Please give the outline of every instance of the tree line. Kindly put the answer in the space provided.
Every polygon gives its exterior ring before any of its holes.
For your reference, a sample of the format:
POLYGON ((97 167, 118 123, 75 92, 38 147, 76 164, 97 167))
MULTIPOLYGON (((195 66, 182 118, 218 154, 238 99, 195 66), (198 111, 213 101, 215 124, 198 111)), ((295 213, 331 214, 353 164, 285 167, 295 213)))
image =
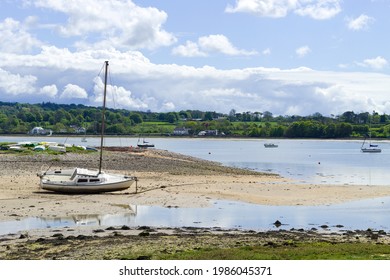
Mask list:
MULTIPOLYGON (((390 116, 386 114, 371 113, 367 112, 359 113, 348 111, 336 116, 324 116, 318 113, 307 116, 274 116, 270 111, 260 112, 237 112, 233 109, 227 114, 208 111, 192 110, 186 110, 162 113, 148 111, 144 112, 119 109, 107 109, 105 117, 106 123, 106 133, 119 135, 138 134, 172 135, 175 127, 184 127, 188 129, 190 135, 195 135, 204 130, 218 130, 220 135, 243 137, 275 137, 298 138, 335 138, 364 137, 370 133, 372 137, 385 138, 390 137, 390 116)), ((46 103, 35 104, 0 102, 0 134, 25 134, 35 127, 41 127, 52 130, 55 134, 68 134, 77 133, 77 128, 84 127, 87 134, 100 134, 102 108, 82 105, 46 103)))

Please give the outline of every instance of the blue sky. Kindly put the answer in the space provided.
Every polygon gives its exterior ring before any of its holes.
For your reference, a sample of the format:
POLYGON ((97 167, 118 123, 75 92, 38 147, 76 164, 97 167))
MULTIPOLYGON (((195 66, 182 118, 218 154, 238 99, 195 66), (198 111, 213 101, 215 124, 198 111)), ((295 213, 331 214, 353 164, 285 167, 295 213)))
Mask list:
POLYGON ((194 109, 227 113, 231 110, 258 112, 270 111, 275 115, 308 115, 318 112, 324 115, 339 114, 351 110, 358 112, 374 111, 390 114, 390 41, 387 30, 390 25, 390 0, 165 0, 0 0, 0 101, 40 103, 38 102, 75 103, 97 106, 101 105, 102 81, 97 76, 105 60, 110 60, 112 97, 109 97, 111 107, 134 110, 171 111, 194 109))

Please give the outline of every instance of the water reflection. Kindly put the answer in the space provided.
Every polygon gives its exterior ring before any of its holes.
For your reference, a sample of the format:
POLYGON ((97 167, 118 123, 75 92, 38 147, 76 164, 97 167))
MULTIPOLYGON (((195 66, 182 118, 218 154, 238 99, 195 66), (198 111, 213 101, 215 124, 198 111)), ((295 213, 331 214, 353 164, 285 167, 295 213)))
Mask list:
POLYGON ((67 217, 47 218, 32 217, 16 221, 0 222, 0 235, 35 229, 66 227, 91 226, 121 226, 126 225, 130 227, 146 226, 157 227, 219 227, 225 229, 261 230, 301 228, 306 229, 316 228, 321 229, 324 225, 335 231, 341 228, 345 230, 363 229, 390 230, 390 198, 376 198, 357 202, 353 202, 327 206, 268 206, 228 201, 215 201, 213 207, 207 208, 167 208, 155 206, 132 206, 133 211, 127 211, 121 214, 109 215, 80 215, 67 217), (280 221, 281 225, 275 225, 275 221, 280 221))

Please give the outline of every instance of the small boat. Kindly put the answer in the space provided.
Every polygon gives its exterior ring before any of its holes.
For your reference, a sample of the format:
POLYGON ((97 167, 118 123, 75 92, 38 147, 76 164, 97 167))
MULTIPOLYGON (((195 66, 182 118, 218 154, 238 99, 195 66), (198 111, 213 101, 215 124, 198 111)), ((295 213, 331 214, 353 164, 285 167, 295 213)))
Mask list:
POLYGON ((155 147, 155 145, 153 144, 148 143, 150 142, 145 141, 145 139, 143 139, 143 140, 140 144, 140 139, 138 139, 137 146, 140 148, 144 148, 155 147))
POLYGON ((378 145, 375 145, 369 144, 369 146, 364 148, 363 146, 361 149, 361 151, 367 153, 381 153, 382 150, 379 147, 378 149, 378 145))
POLYGON ((264 146, 266 148, 277 148, 278 146, 278 145, 271 143, 265 143, 264 146))
POLYGON ((108 61, 105 61, 105 76, 102 115, 101 138, 100 148, 99 169, 97 170, 92 170, 76 167, 71 169, 46 171, 37 174, 40 178, 40 185, 42 189, 55 192, 64 193, 95 193, 119 191, 124 190, 130 187, 136 179, 136 177, 119 174, 108 174, 102 171, 103 148, 105 117, 106 100, 108 61))
POLYGON ((108 174, 92 170, 80 168, 74 168, 72 169, 45 171, 41 178, 41 187, 46 190, 63 193, 75 193, 79 194, 109 192, 125 190, 130 187, 134 180, 134 177, 112 174, 108 174))
POLYGON ((34 147, 33 150, 36 151, 42 151, 46 150, 46 147, 43 145, 38 145, 34 147))
POLYGON ((53 151, 64 153, 66 153, 66 147, 64 146, 55 145, 51 145, 46 149, 53 151))
POLYGON ((379 145, 373 144, 371 142, 371 133, 369 136, 369 142, 368 146, 365 146, 366 139, 367 137, 365 138, 361 147, 361 152, 368 153, 381 153, 382 150, 377 146, 379 145))
POLYGON ((9 150, 16 151, 20 151, 24 150, 22 146, 18 145, 12 145, 8 147, 9 150))

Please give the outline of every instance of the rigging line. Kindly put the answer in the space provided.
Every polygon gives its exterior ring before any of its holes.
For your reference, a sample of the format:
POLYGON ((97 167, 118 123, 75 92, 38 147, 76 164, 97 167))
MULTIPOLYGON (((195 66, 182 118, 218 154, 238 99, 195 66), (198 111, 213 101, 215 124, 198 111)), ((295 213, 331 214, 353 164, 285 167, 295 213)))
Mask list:
MULTIPOLYGON (((114 109, 118 109, 117 102, 118 97, 117 92, 117 87, 115 86, 114 85, 111 73, 111 67, 108 71, 109 89, 112 98, 113 106, 114 109)), ((119 138, 119 143, 121 147, 122 145, 122 140, 120 136, 119 138)))
POLYGON ((108 75, 109 83, 112 97, 114 108, 115 109, 117 109, 116 94, 117 94, 116 89, 116 88, 113 83, 112 79, 111 70, 109 70, 108 75))
POLYGON ((105 63, 103 63, 101 68, 97 76, 100 77, 102 73, 104 68, 105 68, 105 63))

